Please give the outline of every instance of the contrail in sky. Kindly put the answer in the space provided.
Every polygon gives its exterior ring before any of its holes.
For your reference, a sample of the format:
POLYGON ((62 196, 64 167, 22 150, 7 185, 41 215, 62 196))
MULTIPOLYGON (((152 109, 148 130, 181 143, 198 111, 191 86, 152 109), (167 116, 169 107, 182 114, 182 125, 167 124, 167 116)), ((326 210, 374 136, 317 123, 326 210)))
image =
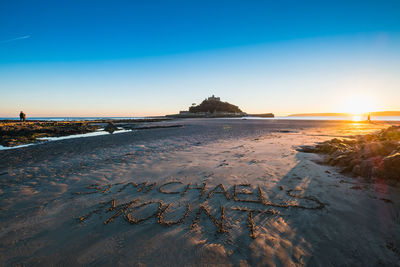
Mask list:
POLYGON ((11 39, 0 41, 0 43, 6 43, 20 40, 27 39, 31 37, 30 35, 27 35, 23 36, 11 39))

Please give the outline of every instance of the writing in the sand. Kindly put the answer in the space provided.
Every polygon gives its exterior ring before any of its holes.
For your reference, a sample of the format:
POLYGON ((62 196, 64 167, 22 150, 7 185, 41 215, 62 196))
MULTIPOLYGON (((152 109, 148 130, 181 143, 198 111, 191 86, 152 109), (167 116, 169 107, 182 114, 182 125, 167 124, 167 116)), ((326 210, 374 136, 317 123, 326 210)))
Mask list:
POLYGON ((227 189, 222 183, 215 186, 208 186, 207 183, 195 184, 189 183, 185 184, 180 181, 171 181, 161 184, 146 181, 141 183, 131 182, 101 185, 97 184, 88 186, 83 192, 76 192, 75 195, 89 195, 98 194, 102 196, 111 194, 112 198, 107 201, 103 201, 97 204, 96 208, 84 215, 79 217, 79 222, 84 222, 95 214, 108 214, 103 224, 107 225, 120 218, 129 223, 135 225, 147 221, 154 220, 154 222, 167 227, 185 223, 189 221, 190 229, 198 227, 202 214, 215 225, 217 232, 222 233, 229 231, 226 222, 231 212, 240 213, 247 217, 250 238, 256 238, 256 228, 254 216, 260 214, 274 216, 282 216, 280 209, 295 208, 293 209, 315 210, 324 209, 324 204, 315 197, 296 194, 294 189, 285 190, 287 196, 294 199, 302 199, 306 204, 300 204, 296 201, 273 202, 267 198, 266 194, 260 186, 253 186, 249 184, 236 184, 227 189), (177 211, 181 213, 175 220, 165 220, 166 215, 177 211), (221 195, 223 202, 219 201, 218 207, 213 206, 213 199, 217 194, 221 195), (171 201, 165 197, 175 195, 171 201), (215 215, 215 211, 219 209, 219 215, 215 215), (193 218, 188 220, 191 213, 193 218), (128 196, 122 194, 128 192, 128 196), (143 210, 147 210, 143 216, 143 210), (194 197, 193 193, 199 196, 194 197))

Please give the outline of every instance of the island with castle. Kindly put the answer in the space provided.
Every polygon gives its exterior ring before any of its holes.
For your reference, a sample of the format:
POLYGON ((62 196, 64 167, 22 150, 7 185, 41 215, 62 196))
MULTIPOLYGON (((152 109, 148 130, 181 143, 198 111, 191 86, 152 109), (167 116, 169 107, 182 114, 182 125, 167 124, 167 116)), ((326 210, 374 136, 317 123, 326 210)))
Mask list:
POLYGON ((166 115, 167 117, 178 118, 206 118, 229 117, 265 117, 274 118, 274 113, 254 114, 249 114, 242 111, 238 106, 225 102, 221 101, 220 97, 216 97, 213 95, 205 99, 199 105, 193 104, 189 107, 188 111, 180 111, 179 114, 166 115))

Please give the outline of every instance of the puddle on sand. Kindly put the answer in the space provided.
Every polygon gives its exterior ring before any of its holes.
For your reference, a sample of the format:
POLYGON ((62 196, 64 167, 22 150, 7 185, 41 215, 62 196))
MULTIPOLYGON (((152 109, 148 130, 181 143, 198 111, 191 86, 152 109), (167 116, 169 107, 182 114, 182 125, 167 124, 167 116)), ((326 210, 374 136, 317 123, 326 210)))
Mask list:
MULTIPOLYGON (((38 140, 49 141, 54 141, 68 139, 77 138, 88 137, 104 135, 109 135, 110 133, 106 131, 104 131, 104 129, 97 130, 99 131, 83 134, 79 134, 66 136, 54 137, 46 137, 38 138, 38 140)), ((127 132, 131 132, 133 130, 128 130, 120 129, 122 130, 117 130, 112 133, 113 134, 115 134, 127 132)))
POLYGON ((26 144, 17 146, 9 147, 5 147, 0 145, 0 150, 6 150, 20 148, 30 146, 35 144, 30 143, 32 144, 26 144))

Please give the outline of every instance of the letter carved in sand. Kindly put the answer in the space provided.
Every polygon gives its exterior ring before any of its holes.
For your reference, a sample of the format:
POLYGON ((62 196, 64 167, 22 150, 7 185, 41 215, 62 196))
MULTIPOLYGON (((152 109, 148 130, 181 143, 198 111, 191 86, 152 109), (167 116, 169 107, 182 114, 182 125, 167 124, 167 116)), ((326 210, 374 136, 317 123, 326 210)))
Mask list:
POLYGON ((131 182, 101 185, 95 184, 89 186, 81 192, 74 193, 73 195, 98 197, 99 203, 94 205, 91 210, 84 215, 78 217, 78 221, 82 223, 95 215, 104 218, 104 225, 112 223, 119 218, 133 225, 139 225, 144 222, 151 222, 168 227, 175 225, 187 224, 190 231, 198 228, 203 218, 210 221, 216 228, 218 233, 224 233, 229 231, 229 222, 235 217, 245 215, 250 238, 257 238, 255 216, 285 216, 280 212, 286 209, 319 210, 324 208, 325 204, 313 196, 304 196, 293 193, 298 190, 290 189, 286 191, 287 200, 278 202, 268 199, 267 195, 260 186, 253 186, 249 184, 236 184, 227 189, 222 183, 208 188, 206 183, 198 184, 186 183, 174 180, 159 184, 147 181, 139 183, 131 182), (301 204, 297 201, 306 202, 301 204))

